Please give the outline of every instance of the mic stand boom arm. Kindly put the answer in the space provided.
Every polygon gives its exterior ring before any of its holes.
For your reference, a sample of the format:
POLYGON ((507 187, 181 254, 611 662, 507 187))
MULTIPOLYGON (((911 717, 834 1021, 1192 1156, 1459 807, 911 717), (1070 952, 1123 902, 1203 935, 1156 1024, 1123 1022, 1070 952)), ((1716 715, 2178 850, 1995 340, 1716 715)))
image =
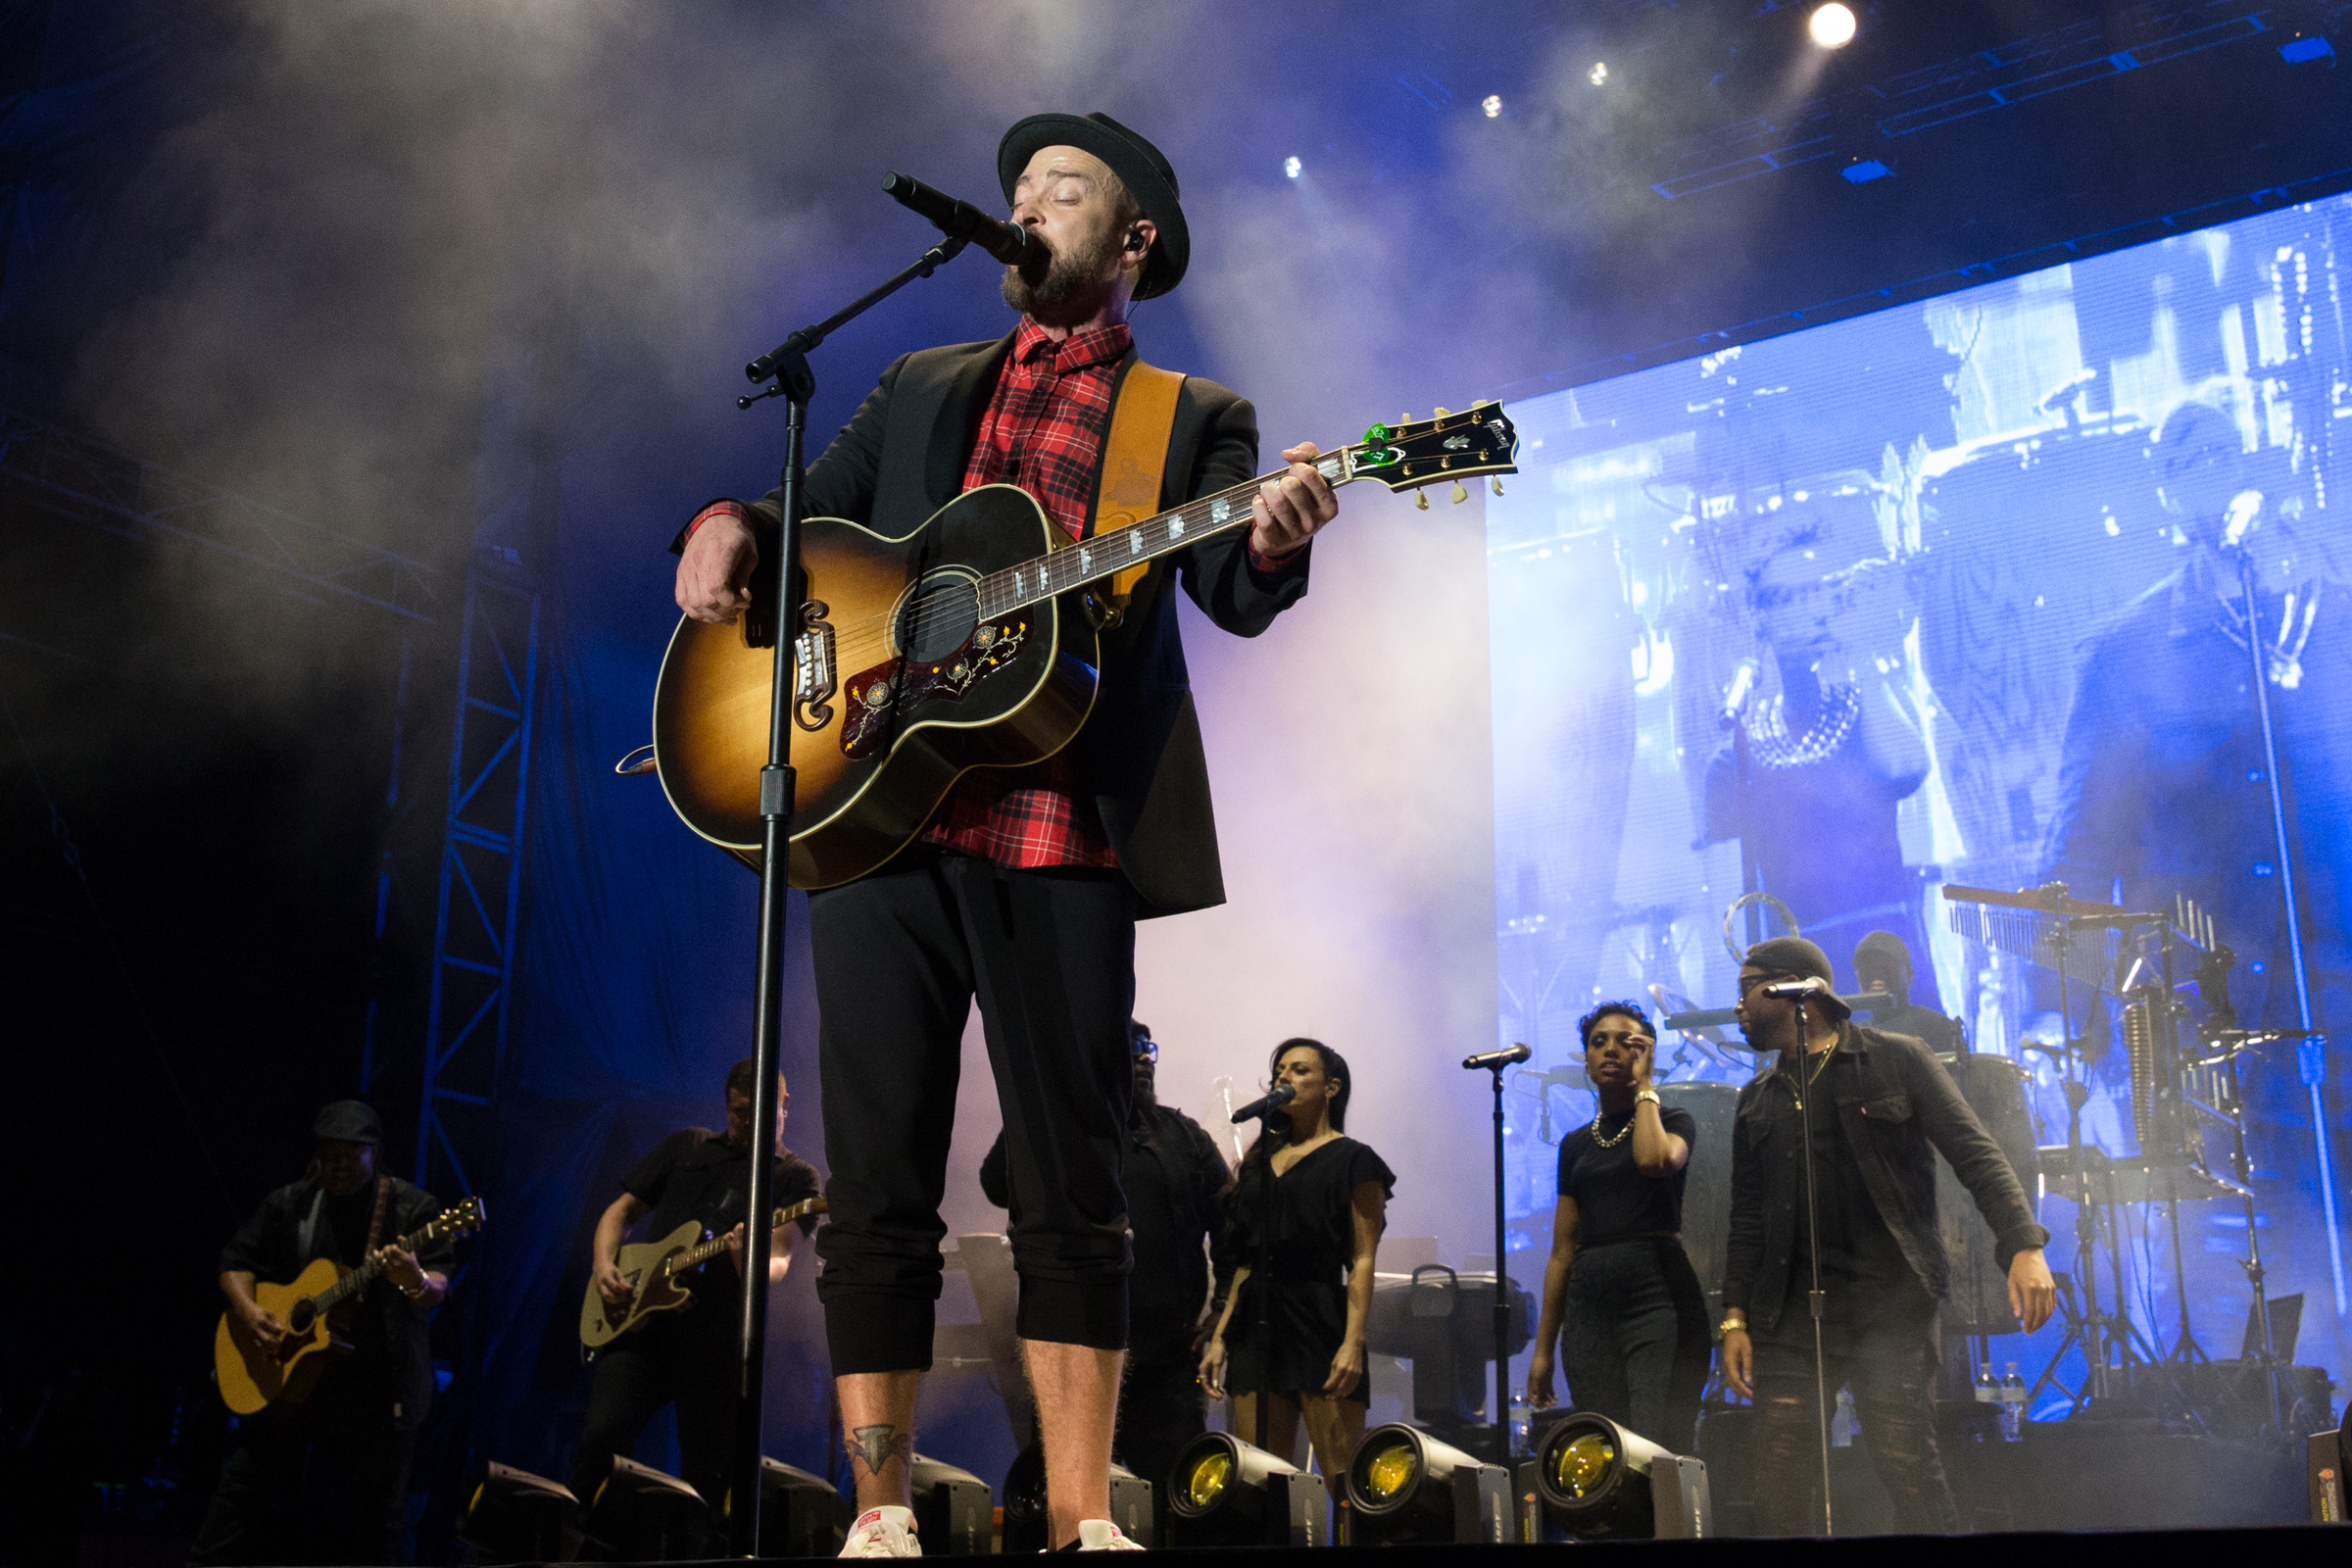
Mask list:
MULTIPOLYGON (((816 386, 807 358, 835 330, 919 275, 925 277, 963 250, 966 240, 949 236, 910 266, 821 322, 797 330, 777 349, 746 366, 746 377, 757 383, 774 376, 774 386, 737 400, 739 410, 775 395, 787 399, 785 449, 780 481, 781 524, 771 571, 776 624, 771 681, 769 749, 760 781, 762 846, 759 909, 753 1106, 748 1212, 756 1217, 774 1213, 773 1179, 788 889, 795 777, 789 757, 795 640, 789 630, 802 580, 799 549, 807 411, 816 386)), ((729 1547, 737 1557, 757 1555, 761 1483, 761 1418, 772 1231, 764 1222, 748 1224, 742 1265, 735 1420, 729 1469, 729 1547)))

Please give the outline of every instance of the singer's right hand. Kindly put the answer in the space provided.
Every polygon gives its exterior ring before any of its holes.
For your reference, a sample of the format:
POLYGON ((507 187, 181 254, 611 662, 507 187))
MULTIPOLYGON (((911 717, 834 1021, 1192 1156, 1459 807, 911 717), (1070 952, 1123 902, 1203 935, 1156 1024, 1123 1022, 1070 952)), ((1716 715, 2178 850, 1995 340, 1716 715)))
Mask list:
POLYGON ((1726 1380, 1734 1393, 1746 1399, 1753 1399, 1753 1348, 1750 1337, 1744 1328, 1732 1328, 1725 1331, 1721 1342, 1726 1380))
POLYGON ((1553 1355, 1549 1349, 1539 1349, 1530 1360, 1526 1386, 1530 1405, 1540 1409, 1552 1407, 1555 1403, 1553 1355))
POLYGON ((1212 1335, 1204 1348, 1200 1365, 1200 1379, 1209 1397, 1219 1399, 1226 1396, 1224 1382, 1227 1365, 1227 1349, 1221 1337, 1212 1335))
POLYGON ((720 513, 710 516, 697 528, 685 546, 675 574, 674 599, 681 611, 692 619, 720 625, 735 619, 751 605, 749 584, 760 560, 758 546, 750 528, 738 518, 720 513))

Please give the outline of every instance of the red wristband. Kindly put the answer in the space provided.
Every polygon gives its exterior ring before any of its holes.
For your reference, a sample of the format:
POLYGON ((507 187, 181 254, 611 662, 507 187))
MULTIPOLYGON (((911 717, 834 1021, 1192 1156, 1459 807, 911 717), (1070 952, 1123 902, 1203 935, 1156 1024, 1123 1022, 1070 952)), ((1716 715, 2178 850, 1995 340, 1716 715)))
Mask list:
POLYGON ((683 542, 691 542, 696 530, 712 516, 722 514, 731 516, 740 521, 746 520, 746 513, 741 503, 730 499, 722 499, 711 503, 696 514, 687 525, 683 537, 683 542))

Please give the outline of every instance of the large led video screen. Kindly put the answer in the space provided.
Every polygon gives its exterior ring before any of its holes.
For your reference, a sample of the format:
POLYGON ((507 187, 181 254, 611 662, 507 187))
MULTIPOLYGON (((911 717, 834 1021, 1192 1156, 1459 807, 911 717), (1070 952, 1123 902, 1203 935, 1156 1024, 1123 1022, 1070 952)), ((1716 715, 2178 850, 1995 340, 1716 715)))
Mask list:
MULTIPOLYGON (((1544 1246, 1554 1141, 1593 1108, 1578 1086, 1576 1019, 1599 999, 1634 998, 1655 1017, 1730 1006, 1740 943, 1795 928, 1826 948, 1850 993, 1863 941, 1909 955, 1909 1004, 1952 1019, 1997 1102, 2007 1073, 2059 1271, 2073 1267, 2075 1212, 2056 1185, 2078 1082, 2081 1144, 2143 1174, 2099 1211, 2097 1285, 2112 1308, 2119 1285, 2143 1355, 2240 1353, 2250 1299, 2246 1205, 2179 1166, 2230 1171, 2224 1067, 2190 1070, 2154 1125, 2124 1002, 2166 976, 2118 974, 2128 937, 2078 939, 2064 990, 2036 916, 1945 896, 2064 884, 2075 901, 2177 915, 2179 936, 2231 950, 2228 994, 2244 1027, 2352 1029, 2352 960, 2342 895, 2352 880, 2352 466, 2335 445, 2352 411, 2351 201, 2339 197, 1513 404, 1523 470, 1489 507, 1500 1035, 1535 1048, 1513 1122, 1514 1246, 1544 1246)), ((2343 1261, 2322 1159, 2341 1170, 2343 1093, 2325 1044, 2284 1039, 2238 1055, 2270 1295, 2303 1298, 2295 1361, 2342 1371, 2343 1261)), ((1739 1085, 1757 1070, 1733 1026, 1660 1033, 1661 1078, 1739 1085)), ((2221 988, 2179 947, 2183 1057, 2221 988)), ((2056 1322, 2032 1345, 2004 1342, 2031 1378, 2063 1333, 2056 1322)), ((2044 1408, 2082 1374, 2078 1360, 2035 1396, 2044 1408)))

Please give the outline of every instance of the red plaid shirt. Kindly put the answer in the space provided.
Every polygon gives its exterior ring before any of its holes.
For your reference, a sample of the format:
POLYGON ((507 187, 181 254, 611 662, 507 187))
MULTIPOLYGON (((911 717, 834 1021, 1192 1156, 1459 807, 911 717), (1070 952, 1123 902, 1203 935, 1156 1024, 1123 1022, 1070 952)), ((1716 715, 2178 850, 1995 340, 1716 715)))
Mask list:
MULTIPOLYGON (((1011 483, 1029 492, 1073 539, 1084 537, 1119 363, 1132 346, 1131 330, 1124 323, 1073 333, 1057 343, 1024 317, 997 380, 964 473, 964 489, 991 483, 1011 483)), ((1116 867, 1117 862, 1092 800, 1073 794, 1066 752, 1024 769, 976 769, 960 778, 917 842, 1013 868, 1059 866, 1116 867)))

